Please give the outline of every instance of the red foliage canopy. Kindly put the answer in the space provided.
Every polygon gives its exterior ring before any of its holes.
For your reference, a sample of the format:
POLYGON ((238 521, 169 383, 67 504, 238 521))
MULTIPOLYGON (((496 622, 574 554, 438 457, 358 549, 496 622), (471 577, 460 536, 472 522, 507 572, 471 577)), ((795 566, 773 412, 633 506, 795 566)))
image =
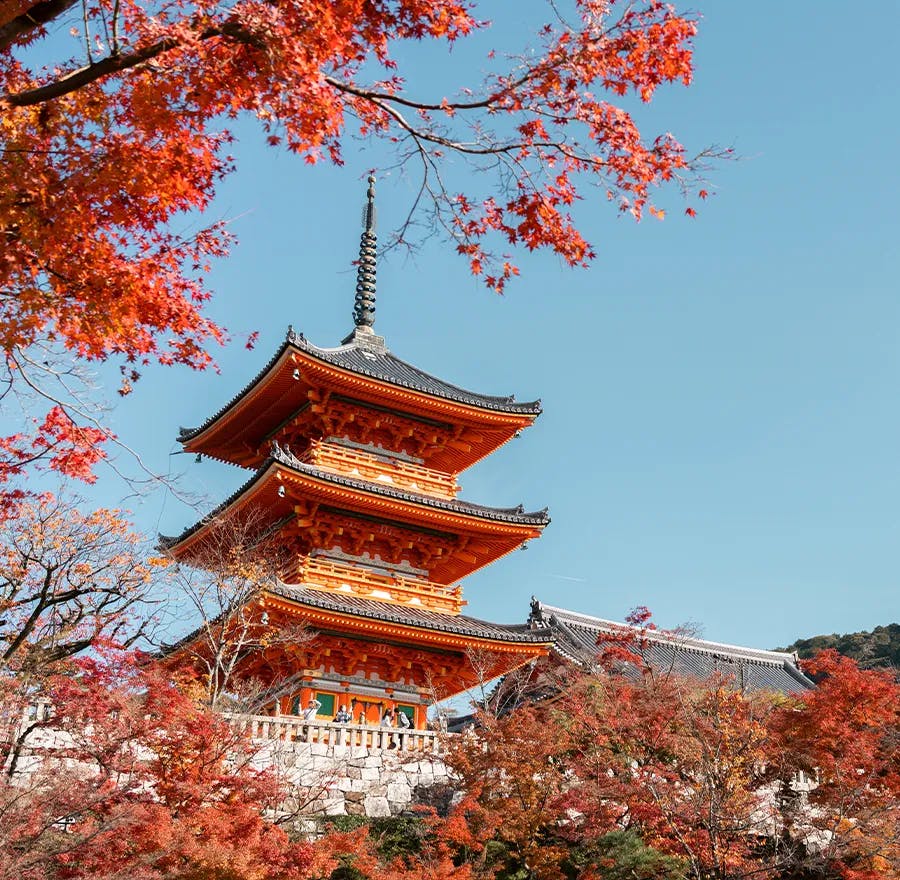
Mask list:
MULTIPOLYGON (((35 345, 85 360, 123 359, 123 394, 150 360, 202 369, 212 361, 207 347, 226 336, 201 308, 211 294, 202 277, 212 258, 225 254, 229 237, 220 223, 182 235, 177 220, 207 208, 221 179, 232 170, 227 122, 243 112, 258 118, 273 145, 282 142, 311 163, 324 158, 341 164, 343 140, 355 130, 393 142, 400 164, 414 163, 421 173, 421 189, 408 222, 394 240, 404 242, 419 211, 447 235, 489 287, 500 291, 519 268, 496 245, 551 249, 571 265, 585 265, 596 253, 575 225, 569 209, 592 184, 621 210, 640 218, 655 187, 677 179, 684 186, 694 166, 671 134, 645 139, 620 101, 630 91, 646 103, 664 82, 690 83, 696 20, 657 0, 618 5, 608 0, 572 0, 569 11, 548 2, 548 23, 518 58, 485 60, 491 73, 480 84, 461 71, 458 95, 425 97, 412 94, 394 51, 405 40, 431 40, 448 46, 485 27, 468 0, 242 0, 224 5, 203 0, 8 0, 0 5, 0 174, 9 183, 0 194, 0 335, 10 387, 26 384, 34 392, 45 357, 28 356, 35 345), (445 189, 441 169, 448 151, 462 156, 484 174, 467 179, 486 183, 486 193, 445 189), (78 52, 39 68, 32 59, 59 53, 59 24, 72 24, 78 52)), ((42 449, 53 450, 51 467, 76 476, 87 475, 105 433, 95 434, 66 402, 26 433, 2 440, 0 480, 18 474, 42 449)))
POLYGON ((233 880, 263 880, 268 877, 305 878, 312 854, 308 845, 290 842, 284 832, 262 815, 279 804, 281 793, 278 781, 271 773, 254 769, 252 750, 230 727, 153 667, 133 655, 104 651, 99 657, 79 659, 67 672, 52 676, 42 694, 53 707, 49 715, 30 724, 24 749, 0 786, 0 808, 5 819, 0 831, 0 878, 132 878, 138 880, 227 877, 233 880), (27 755, 44 754, 44 765, 29 769, 27 755))

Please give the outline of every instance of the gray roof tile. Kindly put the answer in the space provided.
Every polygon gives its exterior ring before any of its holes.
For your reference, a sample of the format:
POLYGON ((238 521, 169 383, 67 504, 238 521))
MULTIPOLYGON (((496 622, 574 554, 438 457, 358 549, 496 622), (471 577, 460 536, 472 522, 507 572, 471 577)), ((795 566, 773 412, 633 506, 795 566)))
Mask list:
POLYGON ((540 401, 517 402, 513 396, 492 396, 466 390, 433 376, 398 358, 387 348, 376 342, 361 342, 355 339, 335 348, 320 348, 309 341, 301 334, 290 328, 285 340, 262 370, 232 399, 198 427, 179 429, 179 442, 190 441, 209 427, 246 395, 272 368, 287 348, 293 347, 321 361, 364 376, 402 387, 483 409, 512 414, 539 415, 542 410, 540 401))
MULTIPOLYGON (((684 637, 663 631, 642 631, 642 644, 640 648, 643 659, 654 669, 703 679, 718 674, 731 675, 739 686, 749 690, 769 690, 788 693, 810 689, 815 685, 800 671, 795 655, 749 648, 684 637)), ((553 649, 561 658, 589 665, 595 664, 605 638, 628 629, 626 625, 537 602, 532 611, 532 624, 542 631, 547 627, 553 633, 554 643, 553 649)))
POLYGON ((456 499, 447 499, 406 490, 367 480, 357 479, 322 469, 301 461, 288 452, 275 445, 271 454, 252 477, 202 519, 186 529, 178 536, 159 536, 160 547, 170 548, 184 540, 226 509, 255 484, 274 463, 325 481, 375 494, 442 510, 510 524, 529 525, 542 528, 551 521, 546 508, 538 511, 526 512, 521 504, 512 508, 497 508, 456 499))
POLYGON ((534 644, 546 644, 549 640, 546 633, 531 630, 520 625, 506 625, 489 622, 465 615, 444 614, 415 607, 338 594, 309 588, 301 585, 279 584, 269 590, 299 604, 365 618, 378 620, 430 630, 490 639, 513 643, 534 644))

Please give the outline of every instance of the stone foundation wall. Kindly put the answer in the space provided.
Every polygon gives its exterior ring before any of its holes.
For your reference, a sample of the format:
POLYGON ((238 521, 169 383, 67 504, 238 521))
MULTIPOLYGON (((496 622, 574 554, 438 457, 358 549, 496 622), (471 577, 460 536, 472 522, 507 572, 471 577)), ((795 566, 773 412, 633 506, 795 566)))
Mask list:
POLYGON ((291 795, 284 805, 285 812, 308 817, 339 816, 361 816, 376 818, 399 815, 420 804, 440 808, 454 795, 453 778, 440 756, 392 749, 378 750, 341 746, 283 741, 276 743, 263 743, 257 759, 257 765, 273 768, 284 777, 291 795))

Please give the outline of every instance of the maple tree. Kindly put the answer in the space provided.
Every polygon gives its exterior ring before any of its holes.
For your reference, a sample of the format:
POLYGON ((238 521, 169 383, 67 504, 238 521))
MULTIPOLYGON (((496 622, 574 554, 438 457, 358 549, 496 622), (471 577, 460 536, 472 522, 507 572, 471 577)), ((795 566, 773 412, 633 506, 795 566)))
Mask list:
POLYGON ((222 518, 212 521, 206 531, 202 546, 189 567, 175 563, 168 567, 169 599, 181 616, 187 609, 198 626, 176 646, 164 646, 176 664, 190 667, 205 690, 205 701, 211 707, 247 710, 257 710, 273 700, 271 691, 248 672, 247 661, 268 649, 283 647, 297 650, 314 638, 314 632, 303 625, 269 621, 262 599, 265 589, 275 584, 291 561, 290 552, 278 543, 259 512, 238 518, 222 518))
POLYGON ((311 861, 310 845, 292 841, 269 817, 283 799, 278 779, 269 771, 256 769, 251 745, 156 666, 122 651, 103 650, 89 658, 80 658, 46 680, 41 691, 49 709, 25 726, 25 741, 14 762, 7 762, 0 788, 0 878, 132 878, 150 880, 175 877, 261 880, 268 877, 305 878, 311 861))
POLYGON ((23 429, 0 440, 0 481, 41 466, 86 479, 115 437, 97 416, 72 363, 119 360, 124 394, 151 361, 202 369, 212 363, 209 347, 227 336, 203 311, 210 294, 203 273, 228 249, 229 235, 221 222, 199 227, 194 218, 210 204, 219 182, 233 170, 228 123, 242 113, 256 116, 274 146, 281 142, 308 161, 342 162, 342 145, 354 133, 382 138, 396 149, 396 165, 417 167, 421 187, 392 244, 408 243, 418 222, 442 231, 491 289, 500 290, 519 271, 504 248, 550 249, 571 266, 586 265, 596 254, 571 217, 572 205, 595 185, 600 198, 639 218, 646 210, 663 216, 650 200, 655 187, 673 182, 689 189, 703 156, 691 159, 671 134, 645 138, 624 103, 631 92, 647 103, 663 83, 690 83, 696 18, 657 0, 618 4, 609 0, 572 0, 570 9, 547 3, 547 23, 517 57, 488 56, 484 82, 468 82, 471 66, 461 72, 458 94, 417 96, 399 60, 405 40, 427 41, 448 47, 488 27, 468 0, 246 0, 222 5, 199 0, 4 0, 0 8, 0 173, 9 184, 0 194, 0 339, 4 354, 1 394, 23 399, 23 429), (462 157, 477 171, 458 192, 444 173, 448 153, 462 157), (68 50, 58 31, 67 25, 74 31, 68 50), (48 408, 34 418, 35 397, 48 408))
POLYGON ((817 689, 805 694, 800 704, 783 707, 772 721, 776 747, 771 750, 770 763, 773 774, 785 779, 800 772, 816 782, 804 798, 788 798, 787 803, 797 814, 798 836, 807 843, 813 859, 830 866, 845 880, 867 880, 900 876, 900 684, 889 670, 861 670, 855 662, 830 648, 804 664, 806 669, 817 681, 817 689))
POLYGON ((642 654, 647 622, 636 617, 637 626, 609 636, 598 649, 598 671, 580 675, 557 675, 553 668, 534 671, 532 692, 540 700, 500 715, 480 714, 478 736, 460 737, 449 744, 448 761, 462 780, 466 796, 455 812, 456 835, 476 876, 544 879, 601 876, 727 878, 763 876, 879 880, 900 876, 900 685, 886 672, 859 669, 854 662, 827 651, 806 667, 819 681, 818 689, 791 696, 745 692, 726 676, 697 680, 647 665, 642 654))
POLYGON ((152 571, 140 552, 141 538, 129 529, 119 511, 101 509, 84 514, 75 502, 46 495, 18 503, 16 518, 0 522, 0 670, 29 676, 47 670, 55 663, 79 653, 99 639, 132 640, 145 630, 150 618, 136 613, 147 597, 152 571))

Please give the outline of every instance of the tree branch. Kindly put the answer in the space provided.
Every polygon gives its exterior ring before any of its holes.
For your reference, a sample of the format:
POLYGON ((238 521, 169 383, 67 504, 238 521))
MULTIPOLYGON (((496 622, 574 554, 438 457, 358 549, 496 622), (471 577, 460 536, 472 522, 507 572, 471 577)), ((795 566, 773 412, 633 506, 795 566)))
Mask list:
POLYGON ((25 12, 14 18, 0 27, 0 51, 6 50, 21 37, 57 18, 75 4, 78 0, 42 0, 32 6, 25 12))
MULTIPOLYGON (((79 68, 58 79, 41 86, 18 93, 8 94, 0 98, 0 103, 13 107, 24 107, 44 103, 66 95, 107 76, 136 67, 165 53, 181 47, 182 43, 173 37, 164 39, 126 54, 108 56, 99 61, 79 68)), ((209 27, 200 33, 199 39, 203 41, 218 37, 226 37, 261 49, 264 44, 261 38, 234 22, 226 22, 219 26, 209 27)))

